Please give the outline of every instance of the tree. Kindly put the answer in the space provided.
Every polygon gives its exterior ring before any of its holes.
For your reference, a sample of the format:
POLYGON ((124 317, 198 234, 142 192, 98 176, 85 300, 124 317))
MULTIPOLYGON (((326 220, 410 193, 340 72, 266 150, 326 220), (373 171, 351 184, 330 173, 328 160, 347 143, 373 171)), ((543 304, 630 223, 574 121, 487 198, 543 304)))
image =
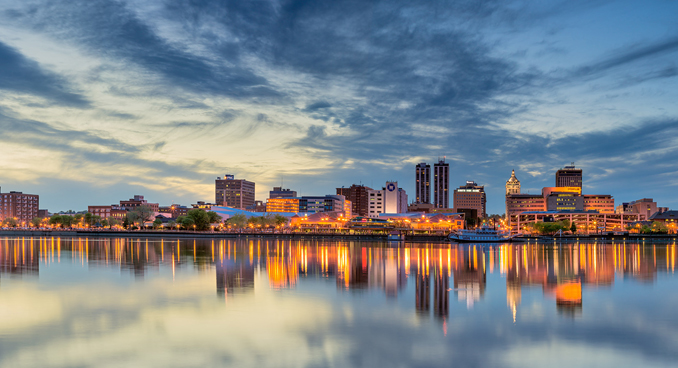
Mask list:
POLYGON ((12 218, 6 218, 3 222, 3 226, 10 227, 16 227, 18 224, 16 219, 12 218))
POLYGON ((193 209, 187 212, 187 216, 186 217, 192 220, 196 230, 202 231, 206 230, 210 228, 210 217, 207 212, 203 209, 193 209))
POLYGON ((554 234, 560 230, 567 230, 569 226, 567 228, 562 220, 558 222, 538 222, 534 223, 534 229, 538 232, 543 235, 547 235, 554 234))
POLYGON ((274 221, 276 226, 283 226, 287 224, 289 220, 287 217, 277 214, 274 217, 274 221))
POLYGON ((62 215, 64 216, 61 216, 61 221, 62 227, 68 227, 68 228, 72 227, 75 222, 75 216, 66 215, 62 215))
POLYGON ((90 226, 90 228, 93 224, 93 214, 88 212, 84 214, 84 224, 90 226))
POLYGON ((176 222, 173 220, 172 220, 168 222, 168 226, 170 229, 174 229, 176 225, 176 222))
POLYGON ((156 229, 160 228, 162 224, 162 220, 160 219, 156 219, 153 223, 153 228, 156 229))
POLYGON ((207 212, 210 224, 218 224, 222 223, 222 219, 220 215, 213 211, 211 211, 207 212))
POLYGON ((575 223, 573 221, 570 228, 570 230, 574 235, 577 231, 577 228, 575 223))
POLYGON ((109 221, 106 219, 102 219, 100 222, 102 227, 109 227, 109 221))
POLYGON ((190 217, 186 216, 179 216, 177 219, 177 223, 180 224, 181 228, 186 230, 191 229, 192 229, 194 224, 195 224, 194 220, 190 217))
POLYGON ((662 234, 668 233, 668 228, 665 224, 665 223, 658 221, 654 221, 651 228, 653 233, 664 233, 662 234))
POLYGON ((111 228, 115 226, 120 225, 120 221, 117 219, 113 217, 109 217, 108 220, 108 224, 109 228, 111 228))
POLYGON ((140 206, 135 208, 135 209, 128 212, 127 216, 130 222, 134 224, 139 223, 140 227, 143 226, 144 223, 152 220, 154 215, 154 211, 150 207, 146 205, 140 206))
POLYGON ((227 224, 233 227, 238 228, 244 228, 247 224, 247 220, 248 222, 247 216, 243 214, 238 214, 231 217, 227 220, 227 224))
POLYGON ((42 219, 38 217, 36 217, 31 220, 32 227, 38 228, 40 225, 42 221, 42 219))
POLYGON ((128 228, 130 224, 130 222, 128 216, 125 216, 124 221, 123 219, 122 225, 124 229, 128 229, 128 228))
POLYGON ((55 225, 62 226, 63 222, 62 220, 62 216, 58 214, 54 214, 50 217, 49 222, 50 225, 55 225))

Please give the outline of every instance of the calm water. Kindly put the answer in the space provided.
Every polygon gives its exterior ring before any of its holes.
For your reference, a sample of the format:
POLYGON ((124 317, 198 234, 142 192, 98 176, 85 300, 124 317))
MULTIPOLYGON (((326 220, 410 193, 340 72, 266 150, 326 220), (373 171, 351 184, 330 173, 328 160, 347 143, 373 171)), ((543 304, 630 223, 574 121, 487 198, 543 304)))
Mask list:
POLYGON ((678 279, 675 274, 676 245, 590 244, 559 246, 514 245, 478 246, 439 244, 410 244, 404 248, 388 248, 385 243, 254 240, 208 240, 0 238, 0 367, 232 366, 237 367, 431 367, 442 366, 487 367, 678 367, 678 279))

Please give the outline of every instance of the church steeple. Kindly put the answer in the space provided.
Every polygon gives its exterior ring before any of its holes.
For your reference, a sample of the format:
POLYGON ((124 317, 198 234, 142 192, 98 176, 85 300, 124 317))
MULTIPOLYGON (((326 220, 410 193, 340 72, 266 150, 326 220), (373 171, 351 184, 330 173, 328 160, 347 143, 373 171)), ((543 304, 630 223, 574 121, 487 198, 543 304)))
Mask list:
POLYGON ((512 170, 512 173, 510 178, 509 179, 506 183, 506 195, 516 194, 520 194, 521 189, 521 185, 520 182, 515 175, 515 170, 512 170))

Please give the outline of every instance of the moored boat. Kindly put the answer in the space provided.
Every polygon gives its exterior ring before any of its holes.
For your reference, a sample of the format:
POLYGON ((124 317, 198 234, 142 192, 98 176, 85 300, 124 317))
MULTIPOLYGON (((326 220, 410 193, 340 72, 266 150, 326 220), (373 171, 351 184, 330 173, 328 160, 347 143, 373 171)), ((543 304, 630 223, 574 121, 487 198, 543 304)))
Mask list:
POLYGON ((460 242, 486 243, 489 242, 493 243, 500 242, 510 242, 512 238, 509 231, 498 230, 485 225, 484 224, 481 228, 472 230, 459 230, 459 231, 450 233, 448 237, 451 241, 460 242))

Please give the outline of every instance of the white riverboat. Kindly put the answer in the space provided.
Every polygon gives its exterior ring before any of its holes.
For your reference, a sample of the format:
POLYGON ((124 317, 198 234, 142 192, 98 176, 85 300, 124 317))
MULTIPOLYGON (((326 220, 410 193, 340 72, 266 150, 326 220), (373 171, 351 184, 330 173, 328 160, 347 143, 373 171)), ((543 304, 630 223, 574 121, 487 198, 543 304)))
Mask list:
POLYGON ((493 243, 498 242, 511 242, 512 237, 509 231, 498 230, 490 227, 484 224, 483 226, 478 229, 470 230, 460 230, 456 232, 453 232, 448 236, 451 241, 460 242, 485 243, 489 242, 493 243))

